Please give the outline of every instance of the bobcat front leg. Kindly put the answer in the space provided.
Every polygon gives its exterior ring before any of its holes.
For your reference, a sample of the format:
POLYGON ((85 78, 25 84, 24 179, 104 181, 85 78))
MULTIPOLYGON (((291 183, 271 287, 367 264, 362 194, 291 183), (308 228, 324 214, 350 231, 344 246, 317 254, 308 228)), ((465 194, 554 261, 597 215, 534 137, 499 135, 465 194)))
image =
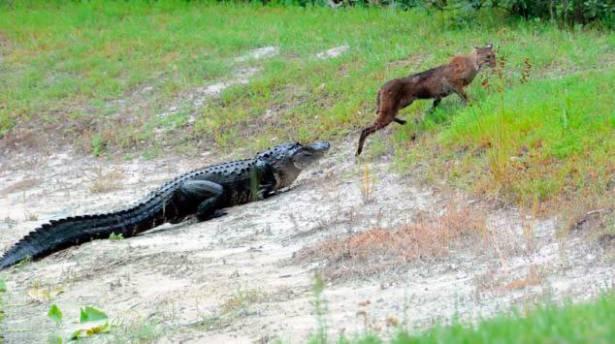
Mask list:
POLYGON ((467 105, 469 101, 468 95, 465 92, 462 85, 454 85, 453 88, 453 92, 459 96, 464 104, 465 105, 467 105))
POLYGON ((433 102, 431 107, 430 108, 427 113, 431 113, 435 111, 435 109, 440 103, 442 99, 440 98, 436 98, 433 102))

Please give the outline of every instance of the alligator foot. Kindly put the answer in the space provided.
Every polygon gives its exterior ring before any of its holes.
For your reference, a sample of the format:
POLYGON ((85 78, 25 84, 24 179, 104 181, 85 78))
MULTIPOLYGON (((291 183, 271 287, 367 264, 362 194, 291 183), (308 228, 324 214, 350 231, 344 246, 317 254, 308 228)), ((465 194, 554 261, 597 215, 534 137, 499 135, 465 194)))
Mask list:
POLYGON ((227 215, 228 214, 226 211, 219 209, 212 213, 202 216, 197 216, 197 220, 200 221, 204 221, 209 220, 227 215))

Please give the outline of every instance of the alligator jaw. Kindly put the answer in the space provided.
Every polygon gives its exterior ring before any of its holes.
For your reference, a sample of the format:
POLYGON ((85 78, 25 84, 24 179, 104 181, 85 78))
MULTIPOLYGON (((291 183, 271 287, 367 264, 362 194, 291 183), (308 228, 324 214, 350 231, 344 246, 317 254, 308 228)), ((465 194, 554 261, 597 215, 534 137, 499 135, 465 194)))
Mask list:
POLYGON ((302 170, 306 168, 313 163, 319 160, 327 153, 330 148, 329 142, 323 141, 316 141, 310 144, 304 145, 294 153, 292 159, 294 164, 297 169, 302 170))
POLYGON ((256 158, 261 159, 266 162, 271 166, 276 182, 274 190, 278 190, 290 186, 303 170, 323 157, 330 147, 330 143, 323 141, 317 141, 310 144, 303 145, 298 143, 288 143, 279 145, 267 151, 258 154, 256 158))

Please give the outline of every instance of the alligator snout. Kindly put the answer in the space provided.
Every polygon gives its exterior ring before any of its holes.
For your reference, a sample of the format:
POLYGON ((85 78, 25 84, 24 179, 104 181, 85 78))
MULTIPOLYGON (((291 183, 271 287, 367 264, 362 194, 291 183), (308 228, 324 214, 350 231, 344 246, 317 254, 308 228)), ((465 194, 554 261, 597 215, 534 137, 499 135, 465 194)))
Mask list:
POLYGON ((311 151, 316 152, 326 153, 330 148, 330 143, 326 141, 316 141, 304 147, 307 149, 311 151))

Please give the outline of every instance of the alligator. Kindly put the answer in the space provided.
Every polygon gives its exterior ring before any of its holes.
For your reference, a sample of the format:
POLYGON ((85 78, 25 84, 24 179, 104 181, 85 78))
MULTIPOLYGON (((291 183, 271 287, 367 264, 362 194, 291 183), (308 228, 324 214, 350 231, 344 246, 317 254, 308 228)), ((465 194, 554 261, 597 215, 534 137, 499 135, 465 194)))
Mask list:
POLYGON ((253 158, 217 164, 183 174, 163 184, 135 205, 122 210, 108 213, 77 216, 54 220, 40 226, 12 246, 0 259, 0 269, 4 269, 25 260, 42 258, 61 250, 93 240, 108 238, 112 234, 121 235, 125 238, 133 236, 168 222, 174 224, 181 222, 190 217, 195 217, 201 221, 224 215, 224 208, 267 198, 292 184, 302 170, 321 158, 330 149, 330 143, 323 141, 317 141, 311 144, 289 143, 281 144, 256 154, 253 158))

